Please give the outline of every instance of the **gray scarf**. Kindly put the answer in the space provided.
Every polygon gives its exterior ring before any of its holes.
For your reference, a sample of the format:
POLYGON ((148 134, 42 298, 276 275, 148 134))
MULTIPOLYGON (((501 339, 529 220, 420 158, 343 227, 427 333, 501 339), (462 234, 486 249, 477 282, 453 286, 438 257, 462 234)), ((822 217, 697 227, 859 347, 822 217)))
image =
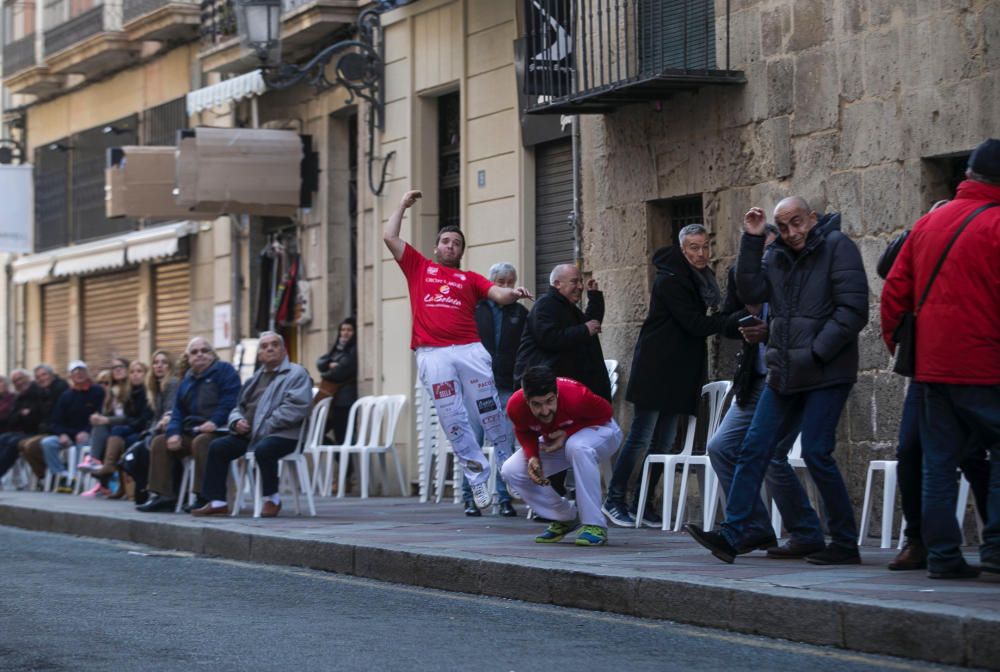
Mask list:
POLYGON ((700 270, 692 266, 692 270, 701 296, 708 310, 711 311, 718 309, 721 299, 721 292, 716 277, 710 267, 700 270))

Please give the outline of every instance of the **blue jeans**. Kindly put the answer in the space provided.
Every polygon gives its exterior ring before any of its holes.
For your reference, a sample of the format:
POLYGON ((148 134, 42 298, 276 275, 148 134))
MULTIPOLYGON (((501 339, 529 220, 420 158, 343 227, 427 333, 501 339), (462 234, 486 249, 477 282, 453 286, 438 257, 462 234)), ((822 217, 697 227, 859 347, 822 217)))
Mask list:
MULTIPOLYGON (((634 417, 627 436, 615 462, 606 500, 607 504, 616 503, 624 505, 630 478, 638 461, 645 461, 647 454, 665 454, 670 452, 676 436, 680 414, 663 414, 658 410, 641 408, 634 405, 634 417)), ((662 473, 662 466, 657 465, 651 470, 649 488, 649 492, 654 491, 662 473)))
POLYGON ((920 436, 923 447, 922 529, 923 539, 928 551, 928 569, 933 572, 945 572, 961 567, 964 561, 960 548, 961 534, 955 514, 958 487, 956 470, 970 450, 972 436, 989 448, 991 469, 987 521, 980 550, 982 559, 1000 560, 1000 386, 976 386, 924 383, 924 400, 920 421, 920 436))
POLYGON ((68 467, 63 463, 60 457, 60 451, 68 447, 61 444, 59 440, 59 436, 51 435, 46 437, 42 440, 41 445, 47 468, 54 475, 62 475, 68 471, 68 467))
MULTIPOLYGON (((801 428, 801 420, 790 423, 788 432, 780 438, 766 470, 765 479, 768 495, 775 501, 791 540, 796 543, 809 544, 824 541, 818 518, 793 468, 789 465, 787 457, 801 428)), ((717 431, 707 445, 707 452, 723 492, 729 493, 738 461, 740 448, 750 427, 757 406, 765 385, 765 378, 761 377, 755 383, 750 397, 745 405, 741 406, 734 401, 722 421, 717 431)), ((771 534, 771 524, 766 507, 759 497, 754 497, 752 504, 752 510, 746 524, 745 532, 748 537, 757 538, 771 534)))
MULTIPOLYGON (((498 503, 511 502, 511 497, 503 480, 500 471, 503 464, 497 464, 496 469, 495 478, 497 498, 498 503)), ((462 485, 462 493, 463 501, 467 503, 473 502, 473 497, 470 484, 463 474, 462 485)), ((497 388, 497 392, 500 400, 501 407, 505 409, 509 400, 514 391, 497 388)), ((473 431, 479 444, 482 445, 484 436, 482 427, 479 422, 474 421, 470 423, 473 431)))
POLYGON ((858 532, 853 510, 846 486, 833 456, 838 421, 853 384, 846 384, 783 396, 768 386, 763 391, 746 436, 741 446, 727 501, 726 518, 722 525, 722 533, 732 546, 739 547, 748 535, 748 528, 765 474, 780 439, 792 432, 797 422, 802 428, 802 456, 825 505, 828 526, 833 543, 842 546, 857 547, 858 532))
MULTIPOLYGON (((898 463, 897 470, 902 509, 906 522, 905 537, 912 542, 922 542, 922 511, 923 449, 920 436, 920 416, 924 402, 924 384, 912 380, 909 386, 904 402, 896 452, 898 463)), ((987 514, 990 473, 990 464, 985 458, 983 443, 973 438, 973 444, 966 453, 959 466, 969 483, 974 496, 979 514, 985 520, 987 514)))

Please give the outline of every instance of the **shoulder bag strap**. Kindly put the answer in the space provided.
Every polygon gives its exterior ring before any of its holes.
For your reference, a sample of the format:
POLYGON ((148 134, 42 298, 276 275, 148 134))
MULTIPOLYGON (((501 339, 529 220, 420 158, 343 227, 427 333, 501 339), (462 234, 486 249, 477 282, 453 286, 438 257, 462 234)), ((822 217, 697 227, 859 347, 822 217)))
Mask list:
POLYGON ((926 300, 932 285, 946 258, 950 250, 959 236, 970 223, 980 214, 986 210, 999 205, 998 203, 988 203, 979 207, 966 218, 952 237, 943 252, 931 274, 927 284, 914 313, 918 312, 926 300))

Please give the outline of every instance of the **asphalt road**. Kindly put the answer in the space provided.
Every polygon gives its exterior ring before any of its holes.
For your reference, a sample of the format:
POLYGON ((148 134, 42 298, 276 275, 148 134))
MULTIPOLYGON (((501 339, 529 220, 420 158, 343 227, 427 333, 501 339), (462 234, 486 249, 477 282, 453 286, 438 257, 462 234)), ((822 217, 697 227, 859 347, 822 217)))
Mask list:
POLYGON ((549 670, 624 672, 680 670, 829 670, 834 671, 955 669, 662 622, 409 587, 292 568, 263 566, 162 551, 143 546, 0 528, 0 671, 115 670, 288 670, 296 672, 331 670, 518 672, 549 670))

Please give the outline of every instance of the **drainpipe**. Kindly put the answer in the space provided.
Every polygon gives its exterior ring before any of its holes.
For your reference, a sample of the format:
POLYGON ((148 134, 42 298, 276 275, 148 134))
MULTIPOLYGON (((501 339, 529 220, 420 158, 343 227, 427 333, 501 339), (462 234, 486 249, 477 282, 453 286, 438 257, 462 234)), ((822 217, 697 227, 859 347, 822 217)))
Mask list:
POLYGON ((573 233, 574 259, 578 267, 582 265, 582 219, 581 215, 582 205, 581 170, 582 170, 579 116, 574 114, 571 123, 572 160, 572 174, 573 208, 571 218, 573 233))

